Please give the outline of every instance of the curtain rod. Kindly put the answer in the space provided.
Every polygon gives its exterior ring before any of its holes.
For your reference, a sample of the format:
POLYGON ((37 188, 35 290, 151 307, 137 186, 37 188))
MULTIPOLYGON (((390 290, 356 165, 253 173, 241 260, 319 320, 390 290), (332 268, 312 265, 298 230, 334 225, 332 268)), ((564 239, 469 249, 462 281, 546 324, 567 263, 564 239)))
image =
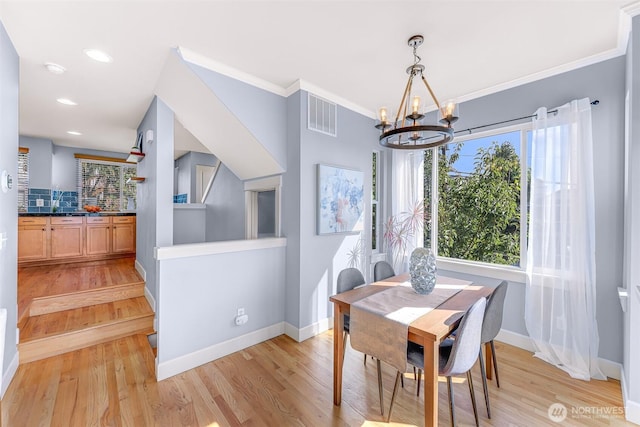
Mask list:
MULTIPOLYGON (((475 130, 493 126, 501 124, 504 124, 512 122, 531 118, 536 117, 536 114, 531 114, 533 115, 524 116, 517 118, 501 121, 489 124, 473 127, 459 131, 455 131, 456 135, 466 132, 470 134, 475 130)), ((597 99, 589 103, 595 106, 601 102, 597 99)), ((558 113, 558 108, 548 111, 548 113, 558 113)))

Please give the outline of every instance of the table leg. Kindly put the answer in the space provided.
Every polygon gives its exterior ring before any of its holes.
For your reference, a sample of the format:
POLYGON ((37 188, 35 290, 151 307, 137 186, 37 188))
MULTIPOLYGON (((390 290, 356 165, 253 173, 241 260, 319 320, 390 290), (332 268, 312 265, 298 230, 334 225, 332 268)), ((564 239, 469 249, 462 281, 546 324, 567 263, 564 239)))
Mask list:
POLYGON ((492 351, 491 349, 490 342, 486 342, 488 343, 485 343, 485 367, 486 377, 488 380, 492 380, 493 364, 492 351))
POLYGON ((344 336, 343 332, 344 326, 344 315, 339 304, 334 303, 334 317, 333 340, 334 347, 333 364, 333 397, 334 405, 341 405, 342 380, 343 359, 344 345, 344 336))
POLYGON ((437 343, 431 340, 425 339, 424 346, 424 399, 425 427, 431 427, 438 426, 438 375, 439 349, 437 343))

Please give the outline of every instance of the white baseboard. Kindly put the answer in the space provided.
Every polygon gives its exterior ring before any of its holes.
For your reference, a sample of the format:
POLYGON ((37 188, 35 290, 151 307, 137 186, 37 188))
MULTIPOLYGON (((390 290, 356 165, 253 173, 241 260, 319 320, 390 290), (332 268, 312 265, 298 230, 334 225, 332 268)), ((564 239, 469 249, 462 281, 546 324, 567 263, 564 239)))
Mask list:
POLYGON ((623 403, 625 407, 625 416, 627 421, 640 425, 640 403, 628 399, 628 390, 626 382, 624 373, 624 369, 622 367, 621 372, 621 384, 623 400, 623 403))
POLYGON ((289 323, 285 322, 285 328, 284 333, 290 337, 298 342, 301 342, 313 337, 330 329, 333 327, 333 317, 329 317, 321 320, 310 325, 306 327, 299 329, 289 323))
POLYGON ((2 378, 2 383, 0 391, 0 400, 3 398, 11 382, 17 371, 19 364, 19 352, 16 352, 7 370, 2 378))
POLYGON ((144 295, 149 304, 154 312, 156 312, 156 303, 155 299, 145 284, 144 293, 144 295))
MULTIPOLYGON (((160 381, 235 352, 278 336, 283 334, 285 329, 284 321, 262 329, 207 347, 189 354, 184 355, 168 361, 157 363, 156 372, 157 380, 160 381)), ((161 353, 161 346, 159 350, 161 353)))
MULTIPOLYGON (((520 348, 530 352, 535 352, 531 339, 527 336, 503 329, 501 329, 495 339, 495 340, 520 348)), ((602 372, 608 377, 619 380, 621 379, 621 374, 622 364, 608 360, 607 359, 599 358, 599 366, 602 372)))
POLYGON ((135 261, 135 268, 145 282, 146 282, 146 272, 142 265, 139 263, 137 259, 135 261))

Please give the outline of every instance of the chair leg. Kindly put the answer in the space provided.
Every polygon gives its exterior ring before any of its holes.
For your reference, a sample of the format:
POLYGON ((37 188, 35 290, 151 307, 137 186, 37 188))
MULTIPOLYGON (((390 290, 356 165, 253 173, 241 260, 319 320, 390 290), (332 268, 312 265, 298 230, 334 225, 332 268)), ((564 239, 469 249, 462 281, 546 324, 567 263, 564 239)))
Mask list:
POLYGON ((456 426, 454 407, 454 397, 453 393, 451 376, 447 376, 447 384, 449 399, 449 406, 450 416, 451 426, 454 427, 456 426))
POLYGON ((414 380, 414 381, 417 380, 416 368, 417 367, 413 366, 414 380))
POLYGON ((343 357, 343 361, 344 363, 344 359, 346 351, 347 341, 348 334, 349 333, 345 332, 343 334, 343 351, 342 355, 343 357))
POLYGON ((379 359, 376 359, 377 365, 378 384, 379 392, 380 405, 381 415, 384 416, 383 394, 382 376, 381 371, 381 363, 379 359))
POLYGON ((364 354, 364 364, 366 367, 367 356, 368 355, 364 354))
POLYGON ((398 370, 395 383, 392 395, 389 412, 388 413, 387 423, 389 423, 395 399, 397 392, 399 380, 404 376, 398 370))
POLYGON ((479 427, 479 422, 477 409, 475 395, 472 379, 471 371, 470 369, 467 373, 468 382, 472 404, 475 419, 476 427, 479 427))
POLYGON ((420 369, 418 369, 417 374, 417 394, 416 394, 419 398, 420 387, 420 383, 422 374, 422 370, 420 369))
POLYGON ((496 354, 495 349, 494 342, 492 339, 490 342, 492 355, 493 363, 495 374, 496 380, 496 384, 498 388, 500 387, 499 380, 497 362, 496 354))
POLYGON ((485 368, 484 358, 482 352, 482 346, 479 352, 479 361, 482 379, 483 385, 483 389, 485 397, 485 401, 487 412, 488 418, 491 419, 490 405, 488 388, 486 375, 485 368))
POLYGON ((403 373, 400 377, 401 383, 402 388, 404 388, 404 377, 403 373))

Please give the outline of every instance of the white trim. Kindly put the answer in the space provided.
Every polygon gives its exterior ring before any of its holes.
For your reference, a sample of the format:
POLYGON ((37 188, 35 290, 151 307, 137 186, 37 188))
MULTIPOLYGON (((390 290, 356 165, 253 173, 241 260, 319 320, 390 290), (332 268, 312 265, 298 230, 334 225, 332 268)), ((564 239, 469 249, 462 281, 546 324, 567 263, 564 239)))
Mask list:
POLYGON ((298 342, 301 342, 320 334, 328 330, 333 328, 333 317, 328 317, 303 328, 299 329, 294 326, 290 324, 285 322, 285 334, 298 342))
POLYGON ((619 46, 610 50, 545 70, 493 86, 456 98, 458 103, 461 103, 479 98, 534 82, 557 75, 608 60, 625 54, 627 49, 619 46))
POLYGON ((0 393, 0 400, 3 398, 10 384, 16 373, 19 366, 19 352, 16 352, 10 364, 9 365, 7 370, 2 377, 2 383, 0 393))
POLYGON ((135 268, 137 272, 141 275, 142 279, 146 282, 146 272, 144 268, 140 262, 136 259, 135 262, 135 268))
MULTIPOLYGON (((535 354, 535 350, 531 341, 530 337, 518 333, 503 329, 502 328, 494 340, 496 340, 530 352, 535 354)), ((598 361, 599 367, 606 376, 620 381, 623 377, 622 372, 622 364, 608 360, 599 357, 598 361)))
POLYGON ((280 96, 286 97, 286 90, 280 86, 245 72, 211 59, 181 46, 177 47, 178 52, 184 60, 188 62, 229 77, 280 96))
POLYGON ((319 97, 334 103, 338 104, 338 105, 375 120, 378 117, 376 113, 350 101, 342 97, 301 79, 299 79, 287 88, 286 88, 284 96, 288 97, 299 90, 310 92, 319 97))
POLYGON ((280 322, 275 324, 249 333, 196 351, 170 360, 158 363, 156 369, 157 380, 160 381, 233 353, 276 337, 283 334, 285 329, 284 322, 280 322))
POLYGON ((621 385, 623 401, 623 405, 625 406, 625 416, 627 421, 640 425, 640 403, 628 399, 628 390, 624 373, 624 369, 622 367, 621 374, 621 385))
POLYGON ((287 238, 263 238, 265 239, 225 241, 190 244, 162 247, 154 247, 154 256, 156 260, 161 260, 181 258, 197 256, 212 255, 227 253, 257 250, 281 247, 286 247, 287 242, 287 238))
POLYGON ((638 2, 632 3, 623 7, 621 10, 621 12, 630 17, 634 17, 638 15, 640 15, 640 1, 638 2))
POLYGON ((261 191, 270 190, 282 187, 282 175, 276 175, 270 177, 260 178, 244 181, 244 191, 261 191))
MULTIPOLYGON (((154 312, 156 312, 156 302, 154 297, 146 285, 145 284, 144 291, 144 295, 149 304, 154 312)), ((157 329, 154 325, 154 330, 158 330, 157 329)))
POLYGON ((526 283, 526 272, 518 267, 502 266, 495 264, 490 264, 446 258, 438 257, 437 260, 438 269, 454 272, 473 275, 502 280, 506 280, 510 282, 526 283))
POLYGON ((185 210, 195 209, 196 210, 205 210, 206 208, 206 204, 202 203, 173 203, 173 207, 174 209, 185 210))

